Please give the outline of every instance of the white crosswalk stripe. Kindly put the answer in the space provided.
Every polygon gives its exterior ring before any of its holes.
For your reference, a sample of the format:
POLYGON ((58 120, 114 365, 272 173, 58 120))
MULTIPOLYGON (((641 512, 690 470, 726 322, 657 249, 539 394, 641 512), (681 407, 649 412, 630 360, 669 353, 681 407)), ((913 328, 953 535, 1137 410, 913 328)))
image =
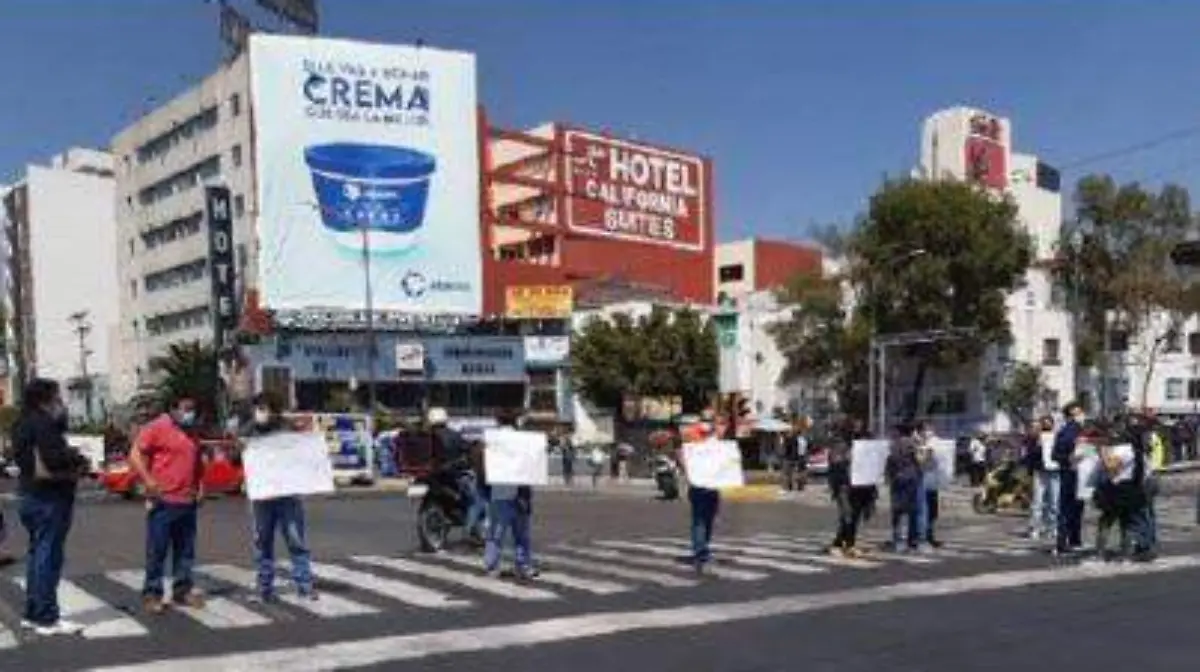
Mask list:
MULTIPOLYGON (((203 608, 195 608, 175 605, 173 608, 206 627, 217 629, 235 629, 259 626, 271 623, 268 618, 227 598, 209 595, 203 608)), ((140 592, 143 584, 143 572, 134 570, 108 572, 105 577, 114 582, 140 592)))
MULTIPOLYGON (((773 548, 796 550, 808 552, 820 552, 826 545, 816 541, 793 539, 777 535, 773 535, 764 533, 750 538, 746 542, 773 548)), ((872 558, 909 565, 929 565, 939 563, 939 559, 913 554, 871 550, 870 554, 872 558)))
MULTIPOLYGON (((72 581, 64 580, 59 583, 58 596, 62 618, 85 626, 81 636, 90 639, 99 639, 138 636, 148 634, 147 629, 131 617, 85 591, 72 581)), ((24 578, 17 578, 13 581, 24 591, 25 585, 24 578)))
MULTIPOLYGON (((555 548, 581 556, 601 560, 619 562, 630 566, 665 570, 671 570, 678 572, 695 573, 690 565, 682 564, 676 560, 654 556, 636 555, 623 551, 608 549, 587 548, 567 545, 555 548)), ((723 567, 717 569, 712 575, 722 578, 738 581, 757 581, 767 578, 767 574, 723 567)))
MULTIPOLYGON (((774 552, 778 549, 755 549, 741 543, 732 544, 720 542, 714 542, 709 544, 713 550, 730 553, 720 558, 741 565, 770 569, 790 574, 813 574, 828 571, 824 568, 806 564, 799 564, 782 560, 794 558, 809 561, 817 561, 800 553, 774 552), (760 553, 753 552, 757 550, 764 551, 760 553)), ((685 549, 690 546, 690 541, 665 538, 656 538, 649 540, 658 543, 673 545, 685 549)))
POLYGON ((435 609, 452 609, 470 606, 470 601, 457 599, 447 594, 407 582, 379 577, 373 574, 354 570, 330 563, 313 563, 313 571, 318 577, 347 585, 367 592, 374 593, 393 600, 420 607, 435 609))
MULTIPOLYGON (((375 556, 353 556, 353 561, 363 564, 459 585, 484 593, 506 598, 523 601, 537 601, 554 600, 558 598, 555 593, 537 588, 518 585, 510 582, 497 581, 480 575, 456 571, 445 567, 433 566, 427 563, 404 559, 375 556)), ((473 565, 479 567, 478 560, 473 565)))
MULTIPOLYGON (((315 600, 292 593, 280 593, 278 597, 280 601, 317 616, 327 618, 339 618, 377 613, 378 609, 345 598, 334 594, 325 593, 315 600)), ((197 568, 197 572, 221 581, 243 587, 251 591, 256 590, 257 575, 254 571, 230 565, 207 565, 197 568)), ((276 587, 283 583, 282 579, 276 578, 276 587)))
MULTIPOLYGON (((611 540, 609 541, 595 541, 595 545, 605 547, 649 554, 662 557, 667 557, 678 560, 681 556, 681 551, 677 548, 665 548, 651 544, 611 540)), ((709 568, 709 573, 715 577, 743 581, 754 581, 766 579, 768 575, 763 573, 740 570, 736 570, 722 566, 714 566, 709 568)))
MULTIPOLYGON (((628 591, 633 589, 629 586, 604 580, 593 580, 571 576, 563 573, 551 571, 540 571, 537 577, 538 583, 555 585, 602 595, 609 595, 628 591)), ((434 557, 440 560, 467 567, 480 568, 480 561, 476 558, 452 554, 440 554, 434 557)))
POLYGON ((554 566, 577 569, 597 574, 603 574, 634 581, 641 581, 671 588, 695 586, 696 581, 668 574, 645 569, 628 569, 609 564, 574 558, 559 554, 539 553, 538 556, 540 560, 554 566))

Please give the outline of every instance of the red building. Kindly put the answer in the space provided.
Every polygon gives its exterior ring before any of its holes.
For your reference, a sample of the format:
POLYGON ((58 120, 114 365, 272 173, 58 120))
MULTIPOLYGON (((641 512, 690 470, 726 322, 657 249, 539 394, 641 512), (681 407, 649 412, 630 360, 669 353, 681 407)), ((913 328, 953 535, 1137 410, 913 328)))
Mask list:
POLYGON ((821 275, 824 256, 819 248, 797 243, 752 238, 747 240, 724 243, 717 246, 715 253, 716 276, 715 280, 718 299, 725 297, 736 299, 753 292, 775 289, 786 284, 790 279, 800 274, 821 275))
POLYGON ((481 113, 484 274, 484 314, 504 313, 505 288, 515 285, 558 285, 610 279, 663 290, 679 300, 707 304, 714 300, 713 270, 714 234, 712 161, 701 156, 641 142, 632 142, 560 124, 547 124, 523 133, 492 128, 481 113))

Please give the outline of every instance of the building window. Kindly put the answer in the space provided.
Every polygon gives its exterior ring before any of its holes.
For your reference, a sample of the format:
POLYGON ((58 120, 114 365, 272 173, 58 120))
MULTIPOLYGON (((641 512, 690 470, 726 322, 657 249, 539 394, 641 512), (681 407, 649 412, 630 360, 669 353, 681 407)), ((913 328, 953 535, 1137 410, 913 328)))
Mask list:
POLYGON ((207 258, 199 258, 192 261, 146 275, 144 281, 147 292, 153 292, 162 290, 171 289, 197 281, 204 277, 207 266, 207 258))
POLYGON ((241 115, 241 99, 240 94, 236 93, 230 97, 231 116, 236 117, 241 115))
POLYGON ((243 194, 237 194, 234 199, 234 216, 239 219, 243 217, 245 213, 245 200, 243 194))
POLYGON ((1043 340, 1043 364, 1049 366, 1057 366, 1061 364, 1060 343, 1059 339, 1055 338, 1049 338, 1043 340))
POLYGON ((1190 401, 1200 401, 1200 379, 1193 378, 1188 381, 1187 386, 1187 399, 1190 401))
POLYGON ((136 280, 131 280, 129 284, 131 298, 137 298, 137 284, 136 280))
POLYGON ((1164 352, 1170 354, 1182 352, 1182 341, 1180 332, 1174 329, 1166 332, 1163 337, 1163 342, 1164 352))
POLYGON ((135 241, 132 237, 128 239, 128 247, 129 257, 133 257, 135 253, 135 241))
POLYGON ((1200 332, 1191 332, 1188 336, 1188 352, 1192 355, 1200 355, 1200 332))
POLYGON ((1110 333, 1109 340, 1109 351, 1116 353, 1123 353, 1128 351, 1129 347, 1129 336, 1127 332, 1117 330, 1110 333))
POLYGON ((154 249, 161 245, 177 240, 187 238, 200 233, 203 220, 203 213, 198 210, 189 215, 169 221, 165 224, 149 229, 142 233, 143 245, 148 249, 154 249))
POLYGON ((136 154, 138 163, 142 164, 154 159, 160 159, 174 147, 198 134, 208 130, 216 126, 219 120, 218 107, 212 106, 189 118, 174 124, 169 130, 152 139, 138 148, 136 154))
POLYGON ((242 150, 242 146, 239 144, 233 146, 231 152, 232 163, 236 167, 240 167, 243 161, 242 150))
POLYGON ((182 330, 200 327, 208 323, 210 316, 210 310, 208 305, 203 305, 179 311, 151 316, 146 319, 146 332, 153 336, 165 335, 182 330))
POLYGON ((1184 381, 1180 378, 1168 378, 1165 383, 1165 396, 1167 401, 1178 401, 1183 399, 1184 393, 1184 381))
POLYGON ((736 282, 744 280, 744 268, 743 264, 722 265, 719 269, 719 282, 723 283, 728 282, 736 282))

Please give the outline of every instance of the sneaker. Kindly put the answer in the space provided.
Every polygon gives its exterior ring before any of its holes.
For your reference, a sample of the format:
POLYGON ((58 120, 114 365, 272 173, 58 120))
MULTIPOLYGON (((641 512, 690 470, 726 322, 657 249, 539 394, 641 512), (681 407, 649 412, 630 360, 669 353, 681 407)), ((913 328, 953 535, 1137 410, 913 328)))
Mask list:
POLYGON ((205 601, 203 595, 194 590, 181 596, 175 596, 172 601, 176 604, 196 609, 202 609, 205 605, 205 601))
POLYGON ((858 559, 863 557, 866 555, 864 551, 856 547, 848 547, 844 549, 843 555, 848 558, 853 559, 858 559))
POLYGON ((154 614, 162 614, 166 609, 166 604, 161 597, 148 595, 143 598, 143 608, 147 613, 154 614))
POLYGON ((49 625, 35 625, 32 630, 36 634, 42 636, 73 635, 77 635, 83 632, 83 626, 66 620, 61 619, 54 623, 49 625))
POLYGON ((318 601, 319 597, 317 592, 311 588, 307 588, 305 589, 301 589, 298 591, 298 595, 301 599, 309 601, 318 601))

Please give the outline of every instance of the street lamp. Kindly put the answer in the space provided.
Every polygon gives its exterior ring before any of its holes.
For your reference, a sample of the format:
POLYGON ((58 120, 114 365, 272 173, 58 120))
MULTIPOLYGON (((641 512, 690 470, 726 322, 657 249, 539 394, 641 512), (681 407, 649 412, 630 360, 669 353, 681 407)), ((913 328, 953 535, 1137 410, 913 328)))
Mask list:
MULTIPOLYGON (((868 311, 870 344, 869 349, 868 372, 869 376, 868 387, 869 398, 868 415, 868 427, 875 427, 877 417, 886 418, 886 399, 881 395, 877 395, 877 390, 886 387, 880 384, 886 373, 882 353, 877 357, 875 342, 876 338, 877 324, 875 307, 871 306, 868 311), (877 363, 880 368, 876 371, 877 363)), ((881 265, 882 268, 890 268, 924 255, 928 252, 923 248, 915 248, 901 253, 890 258, 881 265)), ((868 297, 874 297, 875 281, 875 269, 871 268, 867 279, 868 297)), ((886 424, 885 420, 878 424, 882 429, 886 424)))

